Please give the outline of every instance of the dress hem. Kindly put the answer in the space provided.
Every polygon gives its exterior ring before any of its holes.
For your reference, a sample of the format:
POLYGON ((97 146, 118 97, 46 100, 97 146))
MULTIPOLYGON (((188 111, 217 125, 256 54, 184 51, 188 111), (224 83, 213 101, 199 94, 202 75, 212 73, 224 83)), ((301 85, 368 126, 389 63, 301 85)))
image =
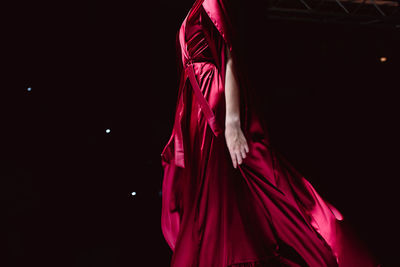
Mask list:
POLYGON ((278 267, 302 267, 302 266, 287 259, 286 259, 279 254, 274 255, 276 256, 270 256, 266 258, 251 259, 229 264, 225 267, 278 267))

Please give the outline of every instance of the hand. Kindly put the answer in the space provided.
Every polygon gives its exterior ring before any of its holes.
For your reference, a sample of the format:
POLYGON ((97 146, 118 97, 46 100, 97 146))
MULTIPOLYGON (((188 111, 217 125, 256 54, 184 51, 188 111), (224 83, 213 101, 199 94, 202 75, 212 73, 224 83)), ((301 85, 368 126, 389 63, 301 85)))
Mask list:
POLYGON ((239 165, 240 165, 248 152, 249 152, 249 148, 247 142, 247 141, 241 129, 239 124, 228 124, 225 128, 225 137, 228 149, 230 153, 234 168, 236 169, 239 163, 239 165))

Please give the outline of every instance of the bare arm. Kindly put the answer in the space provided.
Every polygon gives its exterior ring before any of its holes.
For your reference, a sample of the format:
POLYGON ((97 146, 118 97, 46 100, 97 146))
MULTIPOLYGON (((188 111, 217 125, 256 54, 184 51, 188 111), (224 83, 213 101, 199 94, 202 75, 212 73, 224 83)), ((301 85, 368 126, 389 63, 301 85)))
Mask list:
POLYGON ((240 111, 239 90, 236 78, 234 74, 234 68, 233 63, 229 49, 227 47, 226 51, 227 55, 225 81, 225 89, 226 111, 226 126, 232 124, 240 127, 240 111))
POLYGON ((247 142, 241 129, 240 120, 240 95, 237 80, 235 76, 234 66, 230 52, 227 46, 226 52, 227 56, 226 66, 225 81, 225 99, 226 105, 225 128, 225 136, 227 144, 232 160, 234 168, 236 168, 238 164, 241 164, 243 159, 246 157, 246 153, 250 151, 249 150, 247 142))

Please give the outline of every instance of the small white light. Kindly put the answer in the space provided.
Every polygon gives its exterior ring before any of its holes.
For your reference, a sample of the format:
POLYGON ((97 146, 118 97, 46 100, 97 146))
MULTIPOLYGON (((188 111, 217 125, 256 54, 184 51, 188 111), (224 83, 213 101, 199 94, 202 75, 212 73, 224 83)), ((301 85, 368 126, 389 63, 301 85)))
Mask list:
POLYGON ((107 134, 111 132, 111 130, 110 129, 106 129, 106 132, 107 134))
POLYGON ((28 91, 30 92, 32 89, 31 87, 28 87, 27 90, 28 91))
POLYGON ((385 57, 381 57, 380 60, 382 62, 386 62, 387 60, 387 58, 385 57))
POLYGON ((136 192, 132 192, 131 195, 134 196, 136 195, 136 192))

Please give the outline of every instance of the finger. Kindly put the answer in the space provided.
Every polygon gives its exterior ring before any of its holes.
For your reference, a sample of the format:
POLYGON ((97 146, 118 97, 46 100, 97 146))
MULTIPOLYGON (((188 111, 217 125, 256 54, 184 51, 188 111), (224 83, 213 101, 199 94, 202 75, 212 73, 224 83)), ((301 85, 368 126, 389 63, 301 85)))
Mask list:
POLYGON ((242 157, 240 151, 237 151, 236 154, 237 159, 239 166, 242 162, 242 157))
POLYGON ((245 148, 246 147, 242 146, 241 151, 241 155, 243 159, 245 159, 247 155, 246 156, 245 148))
POLYGON ((247 140, 245 144, 245 149, 247 153, 249 152, 249 148, 247 142, 247 140))
POLYGON ((232 164, 233 162, 233 166, 235 169, 237 165, 236 164, 236 157, 235 153, 229 153, 231 154, 232 164))

